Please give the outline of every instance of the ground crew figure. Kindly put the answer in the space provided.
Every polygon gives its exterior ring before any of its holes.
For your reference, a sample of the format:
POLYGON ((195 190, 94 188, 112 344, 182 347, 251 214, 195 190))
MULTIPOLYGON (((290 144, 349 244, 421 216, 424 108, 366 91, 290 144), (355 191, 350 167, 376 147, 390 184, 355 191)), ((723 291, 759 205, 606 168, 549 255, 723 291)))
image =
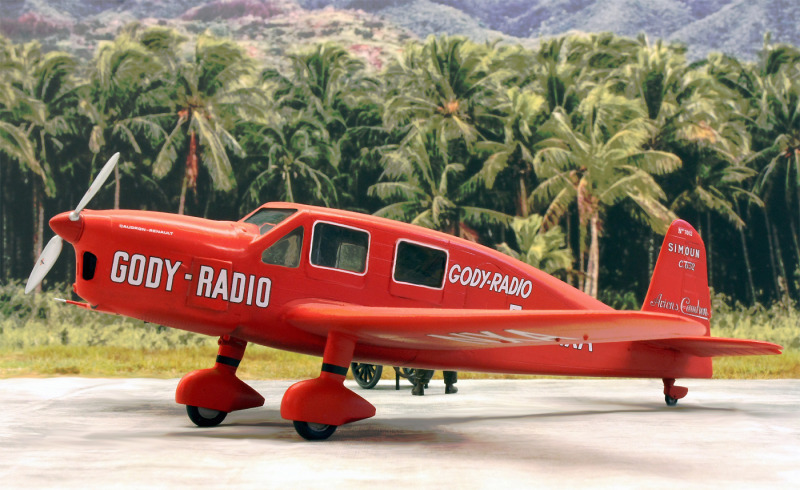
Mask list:
POLYGON ((412 380, 413 384, 412 395, 417 396, 423 396, 425 387, 427 387, 428 383, 432 377, 434 372, 433 370, 416 369, 412 380))
MULTIPOLYGON (((424 396, 424 391, 433 375, 434 371, 432 370, 416 369, 412 381, 414 386, 412 390, 412 395, 419 396, 424 396)), ((445 386, 445 394, 452 394, 457 393, 458 389, 454 385, 457 381, 457 372, 453 371, 443 371, 445 386)))
POLYGON ((445 394, 454 394, 458 392, 458 388, 454 386, 457 382, 457 371, 443 371, 443 375, 445 386, 445 394))

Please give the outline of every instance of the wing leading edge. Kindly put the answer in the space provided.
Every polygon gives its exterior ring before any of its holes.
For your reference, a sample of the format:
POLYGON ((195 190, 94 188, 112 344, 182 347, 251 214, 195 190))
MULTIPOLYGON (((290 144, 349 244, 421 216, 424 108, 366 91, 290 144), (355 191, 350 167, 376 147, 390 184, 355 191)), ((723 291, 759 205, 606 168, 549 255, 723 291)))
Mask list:
POLYGON ((359 343, 385 347, 446 350, 528 345, 554 345, 568 343, 595 343, 670 339, 702 335, 706 331, 704 326, 688 318, 659 313, 632 311, 596 310, 503 310, 370 307, 338 303, 315 303, 298 304, 289 308, 283 318, 296 328, 324 337, 331 331, 348 334, 358 339, 359 343))

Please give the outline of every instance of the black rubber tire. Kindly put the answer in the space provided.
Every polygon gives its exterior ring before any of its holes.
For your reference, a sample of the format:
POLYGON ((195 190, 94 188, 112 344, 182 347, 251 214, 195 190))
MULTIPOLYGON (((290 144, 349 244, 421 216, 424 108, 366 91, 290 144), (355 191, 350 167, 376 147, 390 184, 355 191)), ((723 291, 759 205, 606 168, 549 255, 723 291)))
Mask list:
POLYGON ((359 385, 361 387, 365 389, 371 389, 377 385, 381 377, 383 367, 380 365, 375 365, 364 363, 359 363, 353 362, 351 365, 351 369, 354 378, 359 385))
POLYGON ((293 421, 294 428, 299 435, 305 439, 311 441, 319 441, 328 439, 336 430, 338 426, 330 425, 317 424, 299 421, 293 421))
POLYGON ((665 395, 665 399, 666 405, 672 407, 672 406, 676 406, 678 402, 678 400, 677 398, 673 398, 668 395, 665 395))
POLYGON ((186 405, 186 409, 188 416, 193 423, 200 427, 213 427, 218 425, 226 418, 227 412, 218 411, 189 405, 186 405), (214 413, 214 415, 210 417, 210 412, 214 413))

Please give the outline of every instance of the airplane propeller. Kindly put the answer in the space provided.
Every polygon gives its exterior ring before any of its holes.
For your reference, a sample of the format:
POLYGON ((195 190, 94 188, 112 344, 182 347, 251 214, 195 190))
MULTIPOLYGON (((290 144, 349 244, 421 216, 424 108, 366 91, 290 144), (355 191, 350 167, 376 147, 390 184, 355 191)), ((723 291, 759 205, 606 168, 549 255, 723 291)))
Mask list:
MULTIPOLYGON (((61 236, 55 235, 50 240, 43 250, 36 262, 26 284, 25 293, 28 294, 38 286, 53 266, 59 256, 63 246, 63 240, 61 236)), ((109 159, 97 175, 87 191, 79 202, 78 206, 69 215, 70 220, 77 221, 80 217, 80 213, 90 201, 97 193, 113 170, 119 160, 120 154, 117 152, 109 159)))

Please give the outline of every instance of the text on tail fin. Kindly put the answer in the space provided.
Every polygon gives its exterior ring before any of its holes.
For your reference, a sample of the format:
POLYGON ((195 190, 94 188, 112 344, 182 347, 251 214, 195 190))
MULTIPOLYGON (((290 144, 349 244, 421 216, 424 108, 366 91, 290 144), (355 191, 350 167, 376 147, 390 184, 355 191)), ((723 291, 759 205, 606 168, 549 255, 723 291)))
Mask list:
POLYGON ((677 314, 692 318, 708 327, 711 316, 711 310, 705 245, 699 233, 686 221, 676 220, 671 225, 664 239, 654 270, 650 285, 642 307, 642 311, 648 311, 677 314))

